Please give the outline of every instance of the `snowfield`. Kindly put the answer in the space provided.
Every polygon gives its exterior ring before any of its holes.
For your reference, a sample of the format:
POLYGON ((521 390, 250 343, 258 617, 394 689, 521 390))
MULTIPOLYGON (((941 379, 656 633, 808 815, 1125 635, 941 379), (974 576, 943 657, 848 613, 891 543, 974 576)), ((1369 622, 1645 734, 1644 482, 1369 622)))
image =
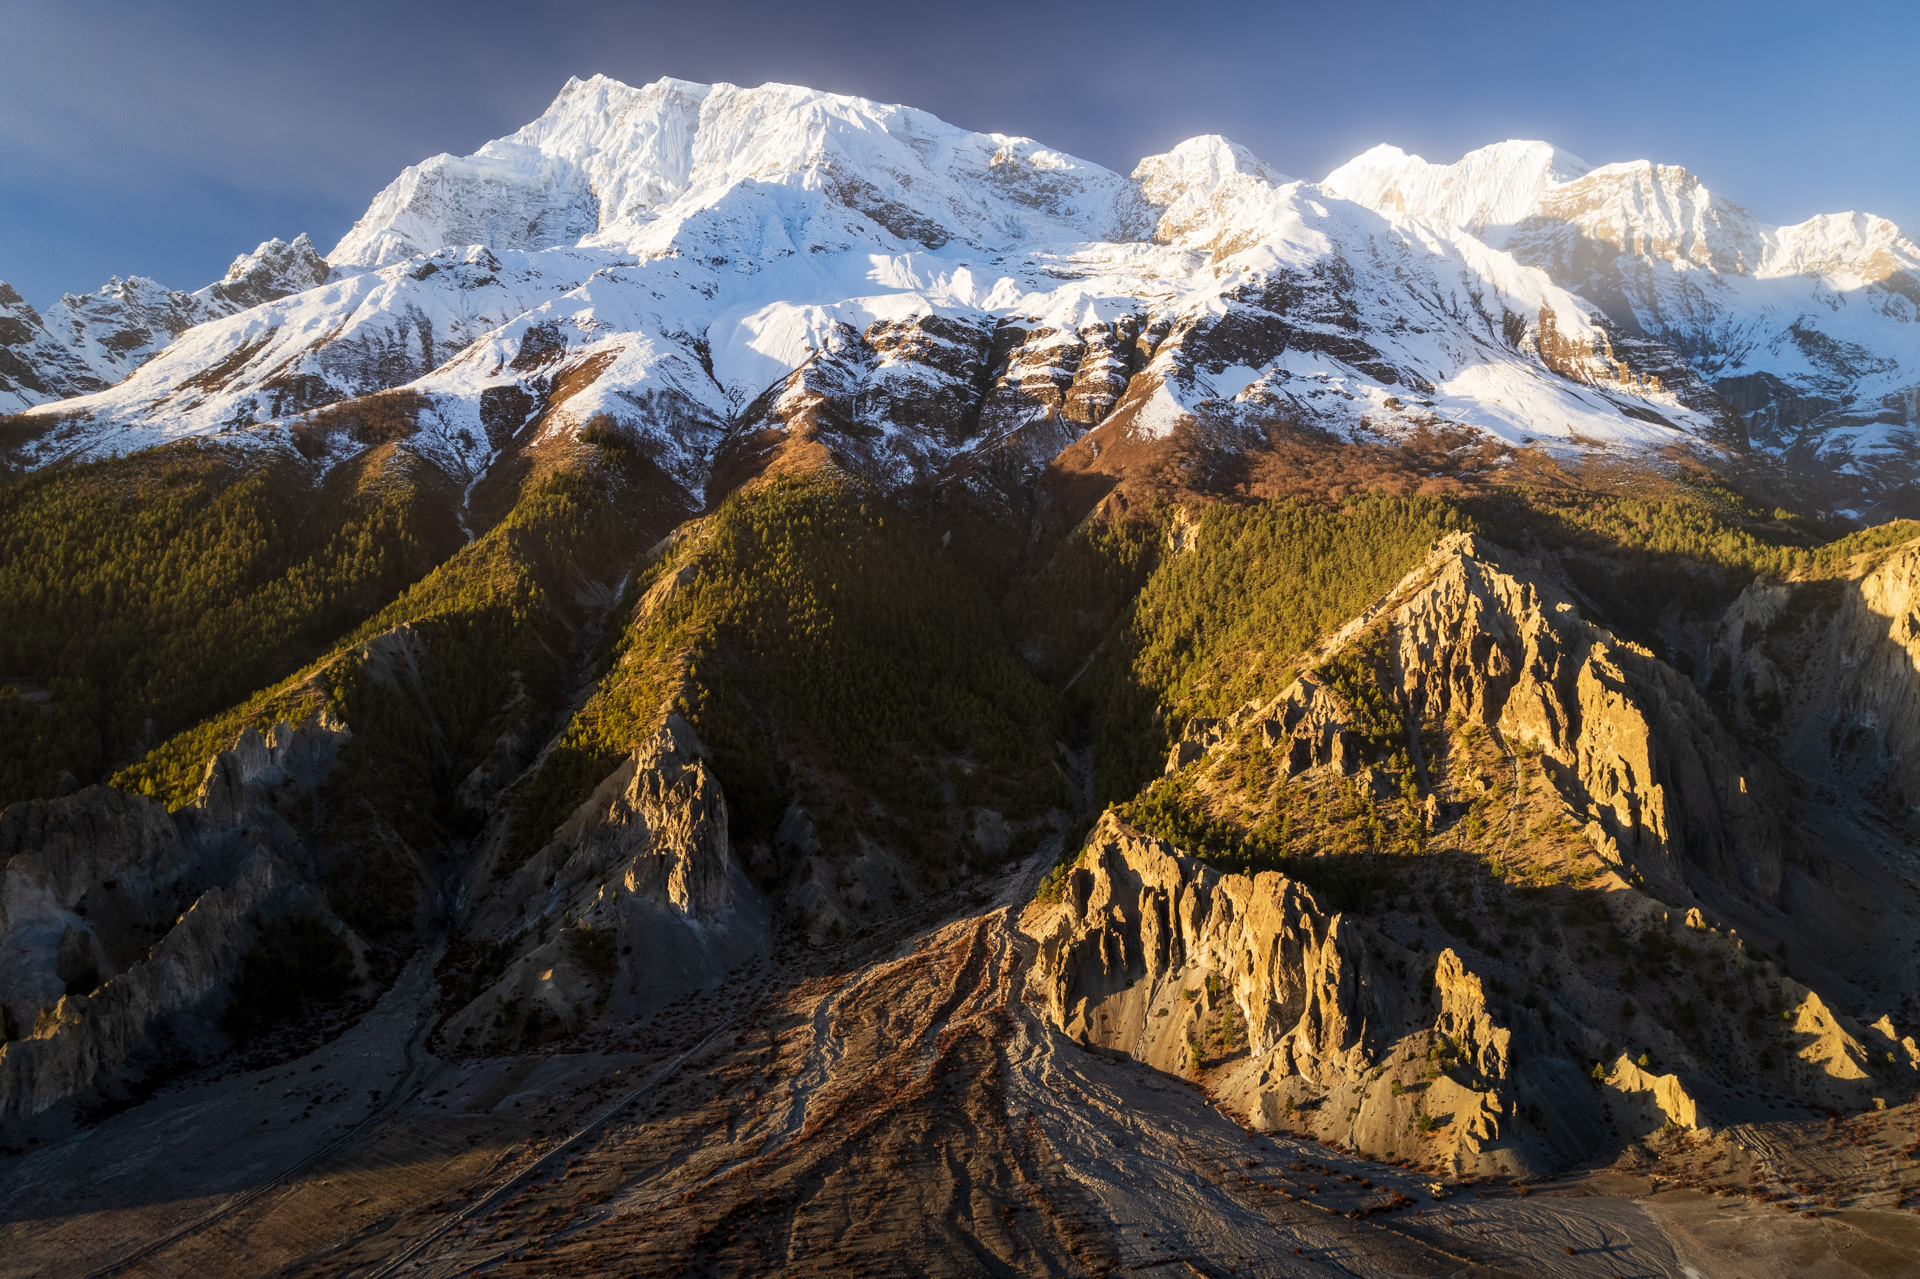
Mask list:
POLYGON ((777 84, 753 89, 665 80, 636 88, 598 76, 569 82, 540 119, 466 157, 434 156, 397 176, 322 263, 307 244, 270 242, 201 294, 170 294, 137 279, 68 303, 65 331, 17 305, 18 363, 0 393, 50 429, 26 450, 29 463, 129 451, 188 435, 280 445, 305 422, 307 448, 348 448, 315 426, 314 412, 373 392, 406 391, 419 416, 418 446, 457 473, 473 476, 523 428, 565 434, 596 420, 634 435, 679 482, 697 490, 731 433, 787 427, 798 400, 831 399, 841 431, 889 440, 886 479, 921 477, 1037 423, 1051 444, 1069 442, 1124 402, 1130 432, 1160 438, 1193 421, 1297 423, 1360 439, 1447 426, 1559 450, 1723 448, 1750 427, 1756 443, 1785 452, 1814 432, 1830 465, 1910 448, 1920 364, 1918 250, 1885 220, 1846 214, 1769 228, 1678 169, 1641 163, 1594 168, 1543 143, 1503 142, 1446 167, 1377 147, 1316 184, 1289 179, 1222 137, 1196 137, 1122 175, 1023 138, 965 132, 917 110, 777 84), (120 309, 89 329, 86 312, 120 309))

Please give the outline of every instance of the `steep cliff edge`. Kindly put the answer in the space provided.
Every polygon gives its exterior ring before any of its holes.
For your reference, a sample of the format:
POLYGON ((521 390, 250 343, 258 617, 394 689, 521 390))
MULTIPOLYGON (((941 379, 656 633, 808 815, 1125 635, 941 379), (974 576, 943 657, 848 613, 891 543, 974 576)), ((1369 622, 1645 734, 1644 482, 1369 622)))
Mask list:
POLYGON ((176 813, 145 797, 96 786, 62 799, 17 803, 0 814, 0 993, 11 1041, 0 1046, 0 1124, 10 1129, 39 1120, 58 1121, 62 1104, 111 1098, 151 1069, 197 1060, 228 1046, 219 1019, 262 929, 296 918, 309 919, 343 942, 364 978, 363 944, 331 911, 298 835, 272 805, 276 792, 309 791, 323 781, 348 730, 323 715, 297 728, 283 721, 264 736, 249 728, 234 747, 209 762, 198 800, 176 813))
POLYGON ((1033 976, 1051 1019, 1089 1047, 1127 1054, 1168 1072, 1204 1074, 1215 1097, 1264 1128, 1300 1128, 1378 1156, 1446 1164, 1456 1171, 1532 1173, 1590 1153, 1606 1136, 1604 1114, 1577 1061, 1538 1039, 1534 1027, 1503 1024, 1490 1016, 1481 986, 1451 949, 1430 960, 1361 920, 1324 910, 1306 887, 1279 874, 1223 875, 1106 818, 1065 881, 1060 905, 1032 908, 1024 923, 1040 945, 1033 976))
POLYGON ((1454 713, 1497 730, 1506 741, 1535 745, 1556 768, 1548 770, 1577 814, 1601 828, 1589 838, 1613 842, 1622 860, 1645 874, 1699 891, 1702 877, 1770 899, 1778 894, 1785 855, 1785 811, 1772 767, 1731 735, 1691 683, 1645 649, 1583 619, 1576 604, 1542 569, 1465 535, 1436 552, 1427 582, 1392 618, 1399 681, 1416 722, 1438 723, 1454 713))
POLYGON ((480 882, 466 931, 491 940, 491 961, 479 970, 483 980, 502 970, 449 1019, 441 1033, 461 1049, 507 1046, 551 1028, 580 1030, 591 1023, 631 1021, 689 992, 718 984, 734 969, 771 951, 772 910, 732 852, 726 803, 704 744, 680 716, 670 713, 662 727, 630 754, 563 823, 544 847, 499 883, 480 882))
POLYGON ((1764 1105, 1730 1086, 1726 1055, 1752 1053, 1746 1045, 1694 1046, 1675 1038, 1635 1055, 1612 1044, 1629 1033, 1606 1004, 1618 990, 1573 973, 1544 999, 1512 997, 1511 969, 1467 943, 1430 953, 1392 916, 1328 911, 1306 885, 1281 873, 1224 874, 1107 815, 1059 884, 1058 900, 1031 905, 1022 922, 1039 949, 1031 977, 1036 1002, 1056 1026, 1091 1049, 1133 1057, 1164 1072, 1194 1076, 1220 1103, 1262 1129, 1304 1132, 1378 1158, 1472 1174, 1535 1175, 1668 1126, 1700 1131, 1754 1118, 1779 1105, 1860 1109, 1911 1093, 1919 1079, 1911 1038, 1898 1037, 1889 1020, 1863 1027, 1699 919, 1677 920, 1616 879, 1601 895, 1600 916, 1631 929, 1637 947, 1685 947, 1696 985, 1744 988, 1742 998, 1783 1010, 1776 1045, 1761 1046, 1759 1066, 1740 1062, 1742 1082, 1761 1076, 1773 1097, 1764 1105))
POLYGON ((1754 581, 1727 612, 1713 646, 1714 684, 1732 699, 1743 725, 1778 749, 1780 758, 1829 802, 1858 797, 1909 828, 1920 805, 1920 538, 1859 554, 1790 579, 1754 581))

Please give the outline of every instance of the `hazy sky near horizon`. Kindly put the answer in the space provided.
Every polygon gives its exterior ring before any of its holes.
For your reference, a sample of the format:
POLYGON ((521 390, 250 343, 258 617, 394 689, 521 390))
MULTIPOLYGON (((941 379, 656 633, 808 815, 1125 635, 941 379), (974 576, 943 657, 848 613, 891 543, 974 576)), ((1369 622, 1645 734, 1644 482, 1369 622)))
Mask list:
POLYGON ((1892 3, 1699 3, 1641 16, 1631 8, 1505 3, 1041 3, 906 4, 468 0, 463 3, 127 0, 0 0, 0 25, 13 52, 0 85, 0 275, 37 305, 133 273, 188 290, 220 277, 230 259, 268 237, 308 232, 325 253, 398 170, 436 152, 466 153, 538 116, 569 75, 605 74, 635 84, 664 76, 752 85, 775 80, 917 106, 965 128, 1026 135, 1121 171, 1193 134, 1223 133, 1292 176, 1312 179, 1381 141, 1442 162, 1504 137, 1542 138, 1596 163, 1643 158, 1683 165, 1769 223, 1854 208, 1879 213, 1920 237, 1920 101, 1910 85, 1920 58, 1920 5, 1892 3))

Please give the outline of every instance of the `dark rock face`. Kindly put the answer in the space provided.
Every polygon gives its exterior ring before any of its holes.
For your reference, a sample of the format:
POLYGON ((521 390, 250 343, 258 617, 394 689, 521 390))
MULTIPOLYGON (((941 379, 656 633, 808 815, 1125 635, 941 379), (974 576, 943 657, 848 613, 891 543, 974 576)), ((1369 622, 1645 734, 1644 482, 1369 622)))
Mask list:
POLYGON ((0 396, 10 397, 12 409, 103 389, 106 383, 98 370, 64 336, 49 330, 41 314, 10 287, 0 282, 0 396))
POLYGON ((518 953, 501 975, 452 1017, 442 1033, 465 1049, 512 1044, 530 1013, 542 1024, 581 1028, 589 1022, 623 1022, 656 1011, 672 999, 722 983, 729 972, 771 951, 773 923, 771 906, 749 879, 729 839, 727 806, 703 743, 677 714, 668 714, 664 725, 617 767, 554 833, 548 843, 502 882, 479 881, 468 930, 518 953), (572 923, 550 939, 534 935, 535 915, 551 915, 556 908, 572 923), (522 910, 528 902, 544 903, 540 913, 522 910))
POLYGON ((0 1125, 12 1131, 64 1122, 73 1103, 101 1100, 151 1070, 205 1057, 227 1046, 218 1024, 232 986, 262 927, 295 916, 315 917, 357 953, 364 947, 330 911, 315 868, 268 796, 313 788, 323 781, 346 730, 323 719, 296 728, 283 722, 267 738, 252 730, 210 762, 198 801, 175 814, 148 798, 97 785, 61 799, 16 803, 0 814, 0 1000, 8 1025, 24 1032, 0 1048, 0 1125))
POLYGON ((877 321, 861 333, 843 325, 818 355, 755 401, 730 428, 715 471, 737 483, 730 461, 751 451, 767 458, 788 442, 821 444, 844 467, 892 489, 931 480, 979 463, 991 468, 998 486, 1013 491, 1025 486, 1080 432, 1102 420, 1117 405, 1136 367, 1138 317, 1066 331, 1001 322, 977 314, 931 313, 905 320, 877 321))

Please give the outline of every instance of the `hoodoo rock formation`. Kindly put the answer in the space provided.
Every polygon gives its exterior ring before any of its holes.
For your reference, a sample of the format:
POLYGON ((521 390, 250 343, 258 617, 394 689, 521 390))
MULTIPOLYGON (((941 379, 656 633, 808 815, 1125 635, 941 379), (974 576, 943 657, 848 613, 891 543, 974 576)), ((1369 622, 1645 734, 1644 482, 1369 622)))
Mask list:
POLYGON ((1265 1130, 1299 1127, 1380 1158, 1437 1157, 1458 1172, 1531 1174, 1590 1152, 1605 1135, 1599 1103, 1582 1081, 1579 1065, 1523 1022, 1520 1035, 1491 1018, 1482 986, 1450 949, 1429 960, 1357 920, 1323 910, 1308 890, 1278 874, 1221 875, 1107 818, 1065 880, 1059 906, 1031 908, 1027 923, 1041 951, 1034 971, 1051 1017, 1071 1036, 1094 1049, 1124 1053, 1170 1073, 1188 1073, 1223 1055, 1210 1080, 1215 1096, 1265 1130), (1523 1108, 1544 1098, 1556 1105, 1553 1123, 1522 1121, 1523 1108), (1428 1141, 1421 1119, 1440 1124, 1441 1137, 1428 1141))

